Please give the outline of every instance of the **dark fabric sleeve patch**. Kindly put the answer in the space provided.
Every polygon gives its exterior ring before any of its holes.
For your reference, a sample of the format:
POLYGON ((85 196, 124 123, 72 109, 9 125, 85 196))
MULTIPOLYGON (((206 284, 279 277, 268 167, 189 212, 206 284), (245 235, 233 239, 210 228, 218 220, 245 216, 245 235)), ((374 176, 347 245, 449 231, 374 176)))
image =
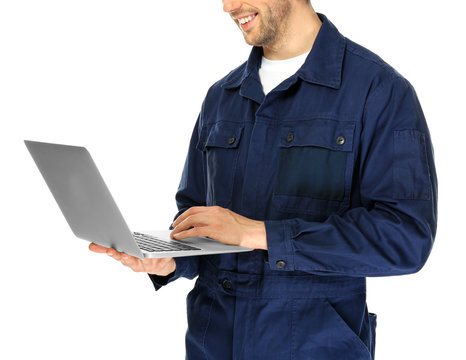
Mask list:
POLYGON ((281 148, 278 178, 275 190, 275 194, 280 195, 303 196, 327 200, 343 200, 345 187, 346 152, 335 151, 317 147, 291 147, 291 148, 281 148))
POLYGON ((431 187, 428 162, 427 159, 425 135, 417 130, 394 130, 394 156, 393 169, 394 191, 393 195, 395 199, 431 200, 431 187))

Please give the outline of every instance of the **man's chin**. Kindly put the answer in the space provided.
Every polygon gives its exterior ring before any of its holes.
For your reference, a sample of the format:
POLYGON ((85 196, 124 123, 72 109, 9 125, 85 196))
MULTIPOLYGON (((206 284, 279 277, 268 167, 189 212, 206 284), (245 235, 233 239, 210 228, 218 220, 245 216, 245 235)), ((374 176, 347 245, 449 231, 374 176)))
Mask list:
POLYGON ((249 33, 244 33, 243 31, 243 36, 245 41, 248 45, 255 46, 261 46, 259 45, 258 45, 256 39, 249 33))
POLYGON ((255 46, 255 44, 251 41, 245 36, 244 35, 244 39, 247 44, 253 46, 255 46))

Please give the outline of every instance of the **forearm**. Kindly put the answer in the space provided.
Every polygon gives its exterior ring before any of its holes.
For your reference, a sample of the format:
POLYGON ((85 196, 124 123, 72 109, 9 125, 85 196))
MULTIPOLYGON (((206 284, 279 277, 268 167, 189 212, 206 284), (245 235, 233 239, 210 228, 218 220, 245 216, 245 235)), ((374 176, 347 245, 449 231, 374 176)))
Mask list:
POLYGON ((318 274, 335 274, 353 276, 382 276, 406 274, 418 271, 424 264, 431 250, 435 233, 435 218, 432 213, 430 203, 420 201, 418 205, 424 210, 413 210, 412 204, 403 210, 379 203, 371 210, 361 207, 352 209, 343 215, 333 215, 323 222, 307 222, 300 219, 294 219, 279 221, 266 221, 267 236, 270 266, 275 270, 288 271, 298 270, 318 274), (278 267, 278 261, 283 261, 286 266, 281 263, 278 267))

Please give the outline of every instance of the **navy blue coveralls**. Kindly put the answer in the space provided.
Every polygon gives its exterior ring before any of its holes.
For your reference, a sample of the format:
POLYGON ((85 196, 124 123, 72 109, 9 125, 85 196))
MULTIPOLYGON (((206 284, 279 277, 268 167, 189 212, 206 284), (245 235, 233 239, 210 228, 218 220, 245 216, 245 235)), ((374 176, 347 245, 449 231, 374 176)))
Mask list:
POLYGON ((188 329, 186 336, 186 360, 264 359, 364 360, 374 358, 376 316, 366 310, 365 277, 408 274, 420 270, 430 253, 436 230, 437 204, 437 183, 429 131, 414 89, 408 81, 376 55, 341 35, 324 15, 318 14, 323 23, 312 49, 304 64, 296 73, 264 96, 258 74, 263 48, 254 47, 248 61, 214 84, 208 91, 195 127, 176 200, 181 213, 190 207, 219 205, 252 219, 265 221, 268 251, 258 250, 249 253, 176 258, 176 273, 171 277, 150 276, 157 288, 180 277, 198 278, 187 298, 188 329))

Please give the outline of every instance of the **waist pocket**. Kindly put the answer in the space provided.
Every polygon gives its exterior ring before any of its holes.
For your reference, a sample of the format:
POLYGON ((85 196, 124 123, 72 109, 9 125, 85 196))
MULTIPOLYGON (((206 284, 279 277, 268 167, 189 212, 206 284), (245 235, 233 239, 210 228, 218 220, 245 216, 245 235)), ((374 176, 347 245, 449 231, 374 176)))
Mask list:
POLYGON ((230 207, 235 176, 239 152, 239 145, 243 130, 243 125, 230 122, 218 122, 218 123, 206 125, 202 129, 197 148, 204 153, 207 177, 207 193, 206 204, 209 206, 217 205, 225 207, 230 207))
POLYGON ((355 124, 351 122, 345 122, 323 119, 317 119, 288 125, 282 127, 280 135, 279 150, 279 161, 273 195, 274 203, 281 212, 293 214, 302 214, 317 218, 324 218, 329 215, 343 210, 348 206, 350 195, 353 171, 353 140, 355 124))
POLYGON ((370 350, 354 331, 350 328, 346 322, 330 303, 330 302, 324 299, 313 299, 312 301, 306 300, 295 300, 295 308, 301 311, 294 313, 292 329, 293 335, 292 359, 334 359, 357 360, 373 360, 370 350))

